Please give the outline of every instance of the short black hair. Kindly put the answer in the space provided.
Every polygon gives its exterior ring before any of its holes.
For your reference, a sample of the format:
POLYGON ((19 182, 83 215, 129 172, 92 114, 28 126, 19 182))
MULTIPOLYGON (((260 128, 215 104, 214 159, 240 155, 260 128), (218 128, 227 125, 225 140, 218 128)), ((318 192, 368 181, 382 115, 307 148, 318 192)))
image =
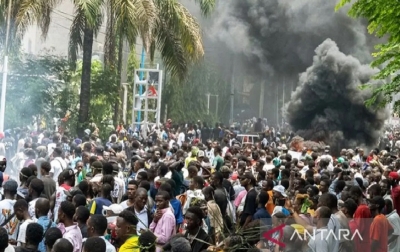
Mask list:
POLYGON ((223 179, 223 174, 220 172, 216 172, 213 174, 215 178, 219 180, 221 185, 222 185, 222 184, 224 177, 223 179))
POLYGON ((30 223, 27 225, 26 234, 26 243, 30 242, 29 243, 37 246, 42 240, 43 238, 43 228, 40 224, 36 223, 30 223))
POLYGON ((324 193, 326 194, 322 194, 319 199, 319 203, 323 206, 327 207, 332 210, 333 209, 337 208, 338 203, 338 199, 337 199, 336 195, 334 195, 330 193, 324 193))
POLYGON ((167 191, 161 191, 159 190, 156 195, 156 197, 159 196, 163 197, 164 199, 169 201, 171 198, 170 192, 169 194, 167 191))
POLYGON ((112 174, 113 170, 113 167, 111 163, 107 162, 103 164, 103 172, 104 176, 106 174, 112 174))
POLYGON ((139 185, 139 187, 146 189, 146 191, 149 191, 151 187, 150 182, 146 180, 142 180, 139 185))
POLYGON ((85 196, 81 194, 78 194, 73 197, 73 201, 75 202, 75 206, 77 207, 82 206, 86 206, 87 202, 87 200, 85 196))
POLYGON ((155 242, 157 238, 151 231, 147 230, 142 233, 141 234, 138 239, 139 245, 142 248, 140 249, 145 248, 148 250, 143 249, 143 251, 151 251, 151 249, 154 249, 154 252, 156 248, 156 244, 155 242))
POLYGON ((119 215, 119 217, 124 219, 124 221, 132 225, 136 225, 138 224, 138 220, 136 216, 133 212, 128 210, 126 210, 122 211, 119 215))
POLYGON ((30 183, 30 187, 40 196, 44 190, 44 185, 43 181, 37 178, 34 178, 30 183))
POLYGON ((45 244, 50 248, 52 248, 57 239, 63 238, 62 237, 62 233, 60 229, 56 227, 51 227, 46 231, 45 238, 45 244))
POLYGON ((28 204, 26 200, 24 199, 19 199, 19 201, 18 199, 14 205, 14 209, 28 210, 28 204))
POLYGON ((23 167, 25 168, 22 168, 20 173, 24 176, 23 177, 27 179, 33 175, 33 173, 31 169, 27 167, 23 167))
POLYGON ((202 189, 204 188, 204 184, 205 182, 203 178, 204 177, 198 176, 196 176, 192 178, 194 183, 198 184, 201 190, 202 189))
POLYGON ((72 202, 67 201, 63 201, 60 206, 61 211, 70 219, 73 219, 73 217, 75 213, 75 207, 72 202))
POLYGON ((139 187, 139 183, 135 180, 134 181, 133 179, 129 181, 128 184, 129 185, 136 185, 136 187, 139 187))
POLYGON ((53 244, 53 250, 51 251, 58 252, 73 252, 74 250, 74 248, 71 242, 68 240, 64 238, 61 238, 56 241, 57 242, 54 246, 53 244))
POLYGON ((142 178, 142 180, 147 180, 148 179, 148 175, 147 172, 143 171, 140 172, 136 175, 140 175, 142 178))
POLYGON ((167 192, 169 194, 169 198, 172 198, 174 196, 173 193, 172 186, 167 182, 163 183, 162 183, 159 188, 158 191, 158 192, 163 191, 167 192))
POLYGON ((44 161, 46 162, 41 163, 40 167, 48 173, 49 173, 51 169, 51 165, 50 162, 44 161))
POLYGON ((187 209, 186 213, 191 213, 195 215, 196 215, 199 220, 199 224, 203 223, 202 222, 202 219, 205 217, 203 213, 203 212, 200 207, 196 206, 192 206, 187 209))
POLYGON ((84 250, 82 251, 98 252, 102 252, 106 251, 106 244, 104 240, 102 238, 98 237, 91 237, 87 239, 84 245, 84 250))
POLYGON ((96 233, 100 235, 100 234, 104 234, 107 228, 108 223, 107 222, 107 218, 104 216, 100 214, 95 214, 90 216, 90 220, 89 220, 91 227, 92 225, 96 233))
POLYGON ((90 216, 90 211, 84 206, 78 206, 76 209, 76 213, 77 219, 84 223, 86 223, 86 222, 90 216))
POLYGON ((9 238, 8 233, 6 229, 2 227, 0 227, 0 250, 5 250, 8 246, 9 238))
POLYGON ((268 193, 264 191, 260 191, 259 196, 258 194, 259 199, 259 203, 264 206, 268 203, 269 199, 269 195, 268 193))

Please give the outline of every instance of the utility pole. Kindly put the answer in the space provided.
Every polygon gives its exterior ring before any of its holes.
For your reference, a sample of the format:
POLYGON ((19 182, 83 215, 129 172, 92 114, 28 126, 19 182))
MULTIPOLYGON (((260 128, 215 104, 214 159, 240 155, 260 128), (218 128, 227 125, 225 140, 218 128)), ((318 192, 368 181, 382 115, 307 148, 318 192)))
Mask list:
POLYGON ((232 66, 231 87, 230 102, 231 102, 230 115, 230 124, 233 124, 234 118, 234 94, 235 88, 234 90, 235 74, 235 61, 236 57, 237 56, 233 55, 232 66))
POLYGON ((260 91, 259 108, 259 116, 257 117, 262 118, 263 118, 263 114, 264 100, 265 86, 266 82, 265 84, 264 80, 261 84, 260 91))
POLYGON ((1 95, 0 114, 0 132, 4 132, 5 116, 5 114, 6 92, 8 72, 8 44, 10 27, 11 13, 12 0, 9 0, 8 5, 7 21, 6 36, 5 44, 4 57, 3 69, 2 90, 1 95))
POLYGON ((128 46, 127 41, 123 41, 122 58, 122 66, 120 80, 120 84, 123 89, 123 99, 122 114, 124 126, 128 122, 126 121, 127 107, 128 97, 127 99, 128 85, 127 81, 128 69, 128 53, 124 53, 130 49, 128 46))

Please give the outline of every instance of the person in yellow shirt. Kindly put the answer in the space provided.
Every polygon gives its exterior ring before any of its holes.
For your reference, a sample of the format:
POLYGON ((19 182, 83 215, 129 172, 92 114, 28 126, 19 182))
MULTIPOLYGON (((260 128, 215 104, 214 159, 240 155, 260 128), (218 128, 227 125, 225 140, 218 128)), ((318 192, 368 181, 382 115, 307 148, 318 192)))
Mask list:
POLYGON ((139 252, 140 250, 137 233, 136 225, 138 224, 138 220, 134 213, 128 210, 123 210, 125 211, 121 212, 117 218, 116 225, 116 240, 117 244, 121 245, 118 252, 139 252))

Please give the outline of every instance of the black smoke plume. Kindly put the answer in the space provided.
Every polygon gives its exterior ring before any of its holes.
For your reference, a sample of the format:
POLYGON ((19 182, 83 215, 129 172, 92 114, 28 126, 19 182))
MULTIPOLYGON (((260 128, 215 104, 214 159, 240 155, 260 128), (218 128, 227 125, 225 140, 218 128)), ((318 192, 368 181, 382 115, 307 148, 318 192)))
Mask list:
POLYGON ((334 41, 327 39, 315 49, 315 54, 312 65, 300 76, 298 85, 285 107, 286 115, 289 123, 297 133, 307 139, 324 142, 332 146, 336 151, 340 148, 356 147, 357 145, 374 146, 380 137, 381 130, 388 115, 384 109, 376 111, 364 105, 365 100, 370 97, 372 91, 360 89, 360 85, 369 82, 371 76, 377 72, 366 65, 362 65, 358 59, 340 52, 338 47, 334 41))
MULTIPOLYGON (((378 41, 368 34, 365 23, 361 20, 348 17, 346 8, 335 13, 336 1, 328 0, 229 0, 227 1, 217 1, 217 7, 211 18, 203 19, 198 16, 203 28, 206 55, 206 59, 212 61, 221 75, 229 82, 234 82, 236 93, 248 92, 250 86, 252 86, 248 100, 248 116, 258 116, 261 85, 265 85, 264 100, 264 115, 272 125, 282 124, 282 107, 296 86, 299 74, 305 71, 312 63, 315 48, 328 38, 334 40, 345 54, 353 55, 363 63, 370 63, 373 46, 378 41), (248 87, 242 88, 243 83, 248 87)), ((191 11, 196 9, 195 1, 189 0, 181 0, 191 11)), ((239 101, 243 98, 239 95, 235 101, 235 108, 240 109, 239 101)))
POLYGON ((247 68, 253 73, 264 78, 274 75, 287 75, 294 74, 295 78, 311 64, 314 49, 326 39, 330 38, 337 42, 340 48, 344 48, 344 53, 354 55, 364 63, 370 61, 370 38, 362 21, 349 18, 345 9, 335 12, 336 1, 306 0, 231 0, 229 1, 220 1, 213 21, 213 25, 209 33, 206 27, 206 34, 226 45, 233 51, 242 54, 241 60, 248 62, 247 68))

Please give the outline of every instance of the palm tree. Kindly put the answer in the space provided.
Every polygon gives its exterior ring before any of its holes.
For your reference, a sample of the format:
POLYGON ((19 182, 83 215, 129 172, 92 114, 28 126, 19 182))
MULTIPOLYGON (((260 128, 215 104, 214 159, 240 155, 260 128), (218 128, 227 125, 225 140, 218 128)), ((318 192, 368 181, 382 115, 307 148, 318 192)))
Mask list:
POLYGON ((101 26, 102 20, 102 9, 104 1, 102 0, 74 0, 75 10, 74 18, 71 26, 69 46, 69 59, 73 67, 76 67, 77 56, 79 49, 82 49, 83 54, 82 65, 82 69, 79 110, 78 121, 78 134, 82 135, 84 128, 88 123, 89 117, 90 89, 92 54, 92 50, 94 37, 98 32, 101 26))
MULTIPOLYGON (((107 26, 105 50, 105 64, 111 67, 117 67, 117 76, 121 77, 123 44, 124 40, 128 42, 130 48, 133 49, 137 38, 140 35, 143 45, 150 54, 151 61, 154 61, 155 50, 159 50, 168 71, 173 75, 182 79, 186 76, 188 69, 188 65, 202 57, 204 53, 201 36, 201 29, 195 19, 185 7, 176 0, 142 0, 134 1, 133 5, 131 0, 109 0, 108 9, 108 17, 115 17, 107 19, 107 26), (117 47, 118 55, 114 54, 117 47), (118 46, 116 46, 116 37, 118 40, 118 46), (118 58, 118 62, 116 64, 116 58, 118 58)), ((196 0, 199 4, 203 15, 207 16, 211 13, 215 6, 215 0, 196 0)), ((116 98, 114 121, 117 121, 120 108, 120 100, 122 100, 122 92, 120 92, 120 98, 116 98)))
POLYGON ((0 2, 0 43, 4 46, 8 8, 9 3, 11 2, 10 34, 8 46, 10 52, 18 53, 20 48, 20 43, 26 31, 30 25, 38 25, 42 31, 42 37, 46 38, 50 24, 52 11, 60 1, 60 0, 4 0, 0 2))
MULTIPOLYGON (((154 0, 158 13, 155 24, 152 30, 151 34, 150 57, 153 62, 156 49, 160 51, 161 57, 166 67, 166 70, 170 72, 172 76, 180 79, 184 79, 188 71, 188 66, 192 63, 200 59, 204 54, 201 32, 201 28, 196 20, 184 6, 176 0, 154 0)), ((216 0, 195 0, 199 4, 203 15, 207 16, 211 13, 215 6, 216 0)))
MULTIPOLYGON (((90 75, 93 38, 99 31, 102 21, 102 11, 107 10, 107 28, 105 48, 105 66, 116 70, 121 76, 123 44, 126 40, 131 48, 134 44, 139 35, 142 40, 143 44, 150 53, 152 61, 156 49, 160 50, 161 56, 168 70, 174 76, 184 77, 187 72, 187 65, 201 58, 204 53, 201 36, 201 29, 195 19, 185 7, 176 0, 74 0, 75 6, 75 16, 71 27, 69 53, 71 62, 75 64, 79 48, 83 51, 80 103, 78 122, 78 133, 82 133, 84 125, 88 123, 89 115, 90 83, 90 75), (115 52, 117 47, 118 56, 115 52)), ((209 15, 215 5, 215 0, 196 0, 200 5, 203 14, 209 15)))
MULTIPOLYGON (((74 0, 75 8, 75 13, 70 33, 69 52, 69 57, 73 67, 75 66, 79 48, 83 53, 79 112, 78 121, 78 134, 82 135, 84 128, 89 122, 90 88, 90 84, 92 49, 94 36, 97 36, 102 23, 103 13, 104 9, 108 10, 109 15, 108 19, 110 23, 115 23, 116 30, 120 36, 124 36, 130 42, 135 39, 139 31, 142 31, 143 36, 154 18, 154 13, 151 0, 74 0)), ((109 34, 114 37, 114 27, 108 25, 109 34)), ((105 57, 106 62, 112 62, 113 58, 105 57)), ((108 55, 114 55, 110 45, 109 47, 110 51, 108 55)))

